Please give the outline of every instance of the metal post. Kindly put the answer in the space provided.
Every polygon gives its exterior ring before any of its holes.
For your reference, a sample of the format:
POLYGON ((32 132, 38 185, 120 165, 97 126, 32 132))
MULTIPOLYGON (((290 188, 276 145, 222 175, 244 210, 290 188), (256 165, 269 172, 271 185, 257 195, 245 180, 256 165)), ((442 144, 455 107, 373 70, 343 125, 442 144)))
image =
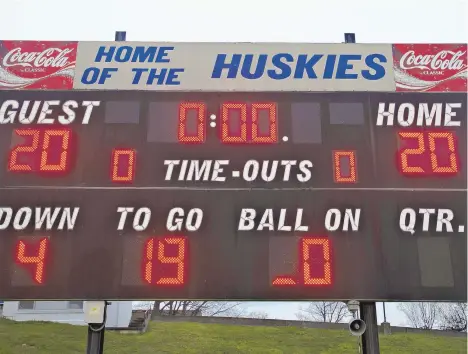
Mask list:
MULTIPOLYGON (((379 340, 378 335, 378 326, 377 319, 376 302, 360 302, 360 319, 366 323, 366 330, 361 338, 362 344, 362 354, 380 354, 379 340)), ((345 43, 356 43, 356 38, 355 33, 345 33, 345 43)), ((384 306, 384 318, 385 316, 385 303, 384 306)))
POLYGON ((345 33, 345 43, 356 43, 355 34, 356 33, 345 33))
POLYGON ((92 325, 88 325, 88 333, 87 350, 86 354, 103 354, 104 341, 104 337, 105 329, 101 329, 103 330, 97 332, 91 329, 92 325))
POLYGON ((386 335, 390 335, 391 333, 391 328, 390 323, 387 322, 386 315, 386 309, 385 302, 383 302, 383 308, 384 320, 381 324, 381 325, 383 329, 383 334, 386 335))
POLYGON ((89 324, 88 327, 87 354, 103 354, 104 342, 105 328, 107 308, 108 303, 106 300, 104 310, 104 319, 103 323, 99 324, 89 324))
POLYGON ((366 324, 366 330, 362 336, 362 354, 380 354, 378 331, 376 303, 374 302, 360 302, 360 317, 366 324))
POLYGON ((116 31, 115 34, 115 41, 125 41, 126 39, 126 31, 116 31))

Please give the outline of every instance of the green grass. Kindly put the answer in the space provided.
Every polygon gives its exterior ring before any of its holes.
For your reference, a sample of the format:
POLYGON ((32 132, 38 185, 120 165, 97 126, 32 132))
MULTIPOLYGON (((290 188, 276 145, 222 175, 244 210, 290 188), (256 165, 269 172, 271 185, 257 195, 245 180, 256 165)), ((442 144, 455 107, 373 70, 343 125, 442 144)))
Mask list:
MULTIPOLYGON (((202 354, 217 353, 222 354, 247 353, 270 354, 295 353, 332 354, 357 354, 357 341, 347 331, 341 330, 304 329, 296 327, 273 327, 186 323, 168 323, 152 322, 147 333, 141 335, 123 334, 107 331, 105 337, 105 353, 112 354, 198 353, 202 354)), ((41 322, 16 322, 0 319, 0 354, 30 354, 34 353, 55 354, 85 354, 87 333, 87 327, 41 322)), ((414 334, 393 334, 389 336, 380 336, 381 354, 466 354, 467 338, 414 334)))

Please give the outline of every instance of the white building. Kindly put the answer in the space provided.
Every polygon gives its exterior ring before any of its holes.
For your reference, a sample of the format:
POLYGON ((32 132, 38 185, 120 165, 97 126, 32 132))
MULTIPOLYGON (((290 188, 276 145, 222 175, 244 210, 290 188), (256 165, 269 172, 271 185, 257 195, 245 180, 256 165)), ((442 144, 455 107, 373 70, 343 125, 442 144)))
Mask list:
MULTIPOLYGON (((83 301, 5 301, 3 307, 3 317, 17 321, 48 321, 72 324, 75 325, 87 325, 84 321, 83 301)), ((106 327, 113 328, 124 328, 129 326, 130 321, 132 314, 132 301, 112 301, 107 308, 107 316, 106 327)))

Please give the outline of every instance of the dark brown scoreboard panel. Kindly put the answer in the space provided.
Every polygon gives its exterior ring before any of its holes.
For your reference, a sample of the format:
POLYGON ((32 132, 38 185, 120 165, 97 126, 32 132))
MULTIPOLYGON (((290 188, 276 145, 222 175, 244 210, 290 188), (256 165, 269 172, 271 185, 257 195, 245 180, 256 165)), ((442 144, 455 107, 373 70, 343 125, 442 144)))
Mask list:
POLYGON ((0 256, 0 299, 320 299, 427 300, 466 301, 467 195, 466 95, 461 94, 331 93, 203 93, 1 91, 0 96, 0 256))

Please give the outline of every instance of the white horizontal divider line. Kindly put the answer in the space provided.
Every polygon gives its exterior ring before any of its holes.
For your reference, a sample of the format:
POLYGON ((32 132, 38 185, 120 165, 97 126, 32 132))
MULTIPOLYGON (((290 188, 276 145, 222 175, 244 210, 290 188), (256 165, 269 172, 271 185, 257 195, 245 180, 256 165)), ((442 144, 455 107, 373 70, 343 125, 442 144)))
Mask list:
POLYGON ((278 188, 254 187, 201 187, 169 187, 147 186, 65 186, 5 186, 0 188, 0 190, 23 189, 40 189, 49 190, 53 189, 68 190, 140 190, 183 190, 226 191, 232 190, 235 191, 256 191, 254 190, 269 191, 332 191, 336 190, 343 191, 393 191, 416 192, 467 192, 468 188, 359 188, 355 187, 317 188, 313 187, 297 188, 292 187, 278 188))

